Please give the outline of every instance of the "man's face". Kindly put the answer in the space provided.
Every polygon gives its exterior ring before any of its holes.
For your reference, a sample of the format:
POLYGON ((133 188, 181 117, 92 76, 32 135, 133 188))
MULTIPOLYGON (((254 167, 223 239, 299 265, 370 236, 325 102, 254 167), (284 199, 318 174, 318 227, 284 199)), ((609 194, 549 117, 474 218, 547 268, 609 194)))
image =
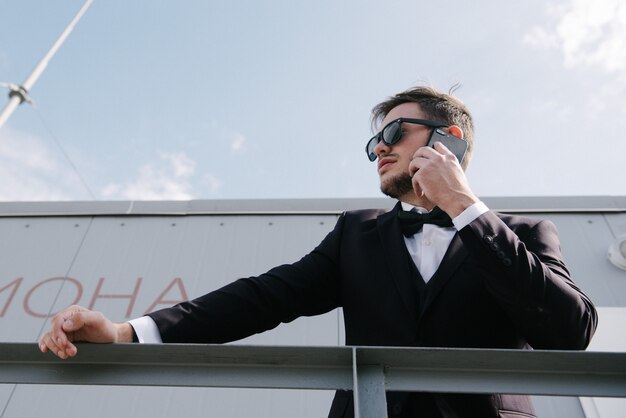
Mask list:
MULTIPOLYGON (((426 145, 432 128, 415 124, 403 123, 401 128, 403 133, 400 141, 393 145, 389 146, 380 141, 375 149, 378 159, 377 167, 380 180, 381 191, 390 197, 406 201, 406 196, 413 193, 412 183, 408 168, 412 156, 417 149, 426 145)), ((418 103, 404 103, 392 109, 382 121, 380 128, 384 127, 390 122, 401 117, 407 118, 426 119, 418 103)))

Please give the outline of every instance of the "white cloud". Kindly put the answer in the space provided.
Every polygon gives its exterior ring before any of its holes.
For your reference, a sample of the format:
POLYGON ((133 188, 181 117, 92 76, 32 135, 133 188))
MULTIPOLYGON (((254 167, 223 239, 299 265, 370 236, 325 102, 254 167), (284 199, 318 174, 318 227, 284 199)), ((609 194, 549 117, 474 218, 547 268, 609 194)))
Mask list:
POLYGON ((206 135, 212 143, 219 144, 220 147, 225 146, 234 154, 243 154, 248 151, 248 139, 244 134, 237 130, 225 126, 220 122, 214 119, 205 123, 204 127, 207 131, 206 135))
POLYGON ((524 43, 532 47, 548 49, 559 49, 563 55, 564 65, 569 68, 584 67, 597 67, 607 72, 626 72, 626 3, 622 0, 568 0, 554 5, 548 6, 547 11, 556 21, 554 25, 549 27, 532 27, 523 39, 524 43))
POLYGON ((105 198, 114 199, 145 200, 188 200, 194 197, 191 180, 195 171, 196 162, 185 154, 186 153, 159 153, 159 161, 145 164, 140 167, 136 179, 130 181, 125 184, 109 184, 102 189, 101 193, 105 198))
POLYGON ((238 132, 234 132, 231 141, 231 151, 234 153, 243 153, 247 151, 247 140, 242 134, 238 132))
POLYGON ((208 173, 204 175, 204 182, 207 186, 208 187, 210 192, 213 193, 217 193, 221 188, 223 184, 223 181, 214 175, 210 173, 208 173))
POLYGON ((173 169, 175 178, 184 178, 189 177, 193 174, 195 170, 196 162, 190 158, 184 153, 179 153, 171 154, 163 153, 159 153, 159 157, 164 161, 168 161, 173 169))
POLYGON ((59 164, 54 153, 49 150, 44 141, 33 135, 13 130, 5 126, 0 131, 0 193, 0 200, 9 201, 35 201, 66 200, 79 197, 84 198, 83 188, 79 184, 73 171, 64 164, 59 164))
POLYGON ((538 49, 555 49, 559 47, 559 40, 556 34, 545 29, 541 27, 535 26, 524 36, 523 41, 525 44, 538 49))

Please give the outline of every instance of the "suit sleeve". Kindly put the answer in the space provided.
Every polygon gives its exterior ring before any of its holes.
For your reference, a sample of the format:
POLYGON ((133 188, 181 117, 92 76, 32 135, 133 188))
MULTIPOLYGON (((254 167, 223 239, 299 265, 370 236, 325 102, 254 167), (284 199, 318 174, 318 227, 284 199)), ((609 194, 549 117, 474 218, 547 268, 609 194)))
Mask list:
POLYGON ((556 227, 549 221, 523 222, 514 218, 508 224, 490 210, 479 217, 459 232, 464 244, 479 261, 487 288, 517 326, 521 333, 534 349, 562 349, 573 350, 584 349, 588 346, 597 324, 596 310, 588 298, 573 282, 562 260, 556 227))
POLYGON ((156 323, 164 342, 175 343, 223 343, 233 341, 274 328, 281 323, 292 321, 300 316, 310 316, 325 313, 339 306, 340 302, 338 275, 338 261, 339 239, 344 217, 342 216, 333 230, 329 233, 318 247, 295 263, 276 267, 257 277, 242 278, 219 289, 192 300, 148 314, 156 323))

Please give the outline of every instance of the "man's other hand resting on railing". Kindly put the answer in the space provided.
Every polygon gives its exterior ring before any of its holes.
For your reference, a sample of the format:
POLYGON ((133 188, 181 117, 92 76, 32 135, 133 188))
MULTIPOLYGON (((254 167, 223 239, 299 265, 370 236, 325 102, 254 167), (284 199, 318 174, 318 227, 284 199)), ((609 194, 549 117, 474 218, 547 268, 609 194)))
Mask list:
POLYGON ((39 339, 39 348, 44 353, 49 351, 63 359, 77 355, 77 349, 74 343, 84 341, 99 343, 129 343, 133 341, 132 326, 128 323, 114 323, 99 312, 91 311, 79 306, 70 306, 53 317, 50 330, 39 339))

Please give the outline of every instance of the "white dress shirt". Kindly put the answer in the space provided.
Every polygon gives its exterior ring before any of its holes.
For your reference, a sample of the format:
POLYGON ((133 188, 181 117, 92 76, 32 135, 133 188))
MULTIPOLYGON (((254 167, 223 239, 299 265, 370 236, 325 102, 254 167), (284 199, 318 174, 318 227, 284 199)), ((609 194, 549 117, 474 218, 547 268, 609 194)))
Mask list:
MULTIPOLYGON (((421 231, 410 237, 404 237, 407 248, 417 268, 425 282, 429 281, 439 266, 455 234, 481 215, 489 210, 483 202, 477 202, 452 220, 454 227, 441 227, 430 224, 425 224, 421 231)), ((128 321, 135 331, 140 343, 162 343, 162 339, 155 322, 148 315, 128 321)), ((401 201, 403 210, 410 211, 414 206, 401 201)), ((426 209, 417 207, 416 210, 421 213, 427 212, 426 209)))
MULTIPOLYGON (((427 283, 432 277, 437 270, 456 232, 460 230, 489 209, 486 206, 483 202, 477 202, 452 220, 454 227, 442 227, 432 224, 424 224, 420 231, 409 237, 403 237, 408 251, 423 279, 427 283)), ((419 213, 427 213, 427 209, 420 207, 415 207, 405 202, 401 202, 403 210, 410 211, 414 209, 419 213)))

